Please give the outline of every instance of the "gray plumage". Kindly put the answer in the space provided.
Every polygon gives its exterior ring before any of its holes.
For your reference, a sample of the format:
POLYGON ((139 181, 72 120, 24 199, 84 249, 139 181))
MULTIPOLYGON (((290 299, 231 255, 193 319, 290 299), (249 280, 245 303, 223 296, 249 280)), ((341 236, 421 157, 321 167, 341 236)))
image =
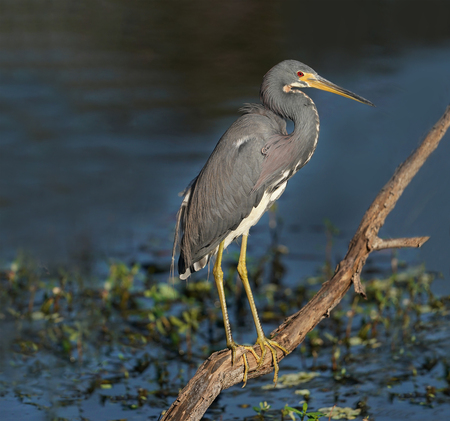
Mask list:
POLYGON ((319 133, 319 118, 314 103, 300 88, 312 86, 332 91, 359 101, 368 101, 332 84, 319 76, 313 69, 297 61, 287 60, 276 65, 264 76, 260 91, 261 104, 247 104, 241 110, 242 114, 223 135, 200 173, 190 184, 184 194, 184 200, 178 213, 173 256, 174 261, 176 248, 179 238, 180 253, 178 268, 181 279, 186 279, 190 274, 203 268, 217 251, 219 244, 225 240, 225 247, 238 236, 248 233, 248 229, 255 224, 267 209, 283 192, 287 182, 297 171, 309 161, 316 147, 319 133), (295 123, 293 133, 287 134, 285 118, 295 123))

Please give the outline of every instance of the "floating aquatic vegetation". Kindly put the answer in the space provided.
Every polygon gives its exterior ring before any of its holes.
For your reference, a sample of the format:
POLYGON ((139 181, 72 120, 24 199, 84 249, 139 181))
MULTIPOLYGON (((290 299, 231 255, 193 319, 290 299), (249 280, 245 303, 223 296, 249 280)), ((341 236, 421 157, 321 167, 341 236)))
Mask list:
MULTIPOLYGON (((17 399, 36 409, 58 415, 60 419, 77 419, 73 414, 87 402, 101 404, 103 411, 111 411, 110 419, 126 416, 127 411, 143 411, 142 417, 155 419, 195 372, 198 365, 214 351, 225 348, 221 317, 213 282, 207 279, 182 283, 174 279, 167 282, 154 272, 143 269, 140 265, 111 262, 105 274, 90 277, 61 270, 53 272, 20 255, 16 261, 0 270, 0 320, 2 332, 0 370, 0 398, 17 399)), ((240 391, 239 400, 225 392, 221 398, 227 409, 220 405, 213 406, 208 413, 233 418, 233 404, 251 417, 252 406, 240 407, 241 401, 250 402, 255 394, 268 405, 259 408, 258 417, 277 419, 319 419, 319 407, 349 407, 348 417, 360 410, 358 417, 374 416, 373 402, 408 402, 424 410, 439 406, 450 408, 450 362, 448 351, 450 344, 450 299, 432 294, 433 275, 419 268, 406 268, 383 275, 379 270, 374 277, 365 280, 368 299, 363 300, 351 293, 306 339, 296 351, 283 360, 277 390, 265 379, 250 380, 246 390, 240 391), (308 402, 307 410, 294 404, 300 398, 308 402), (297 387, 308 382, 308 390, 297 387)), ((287 315, 302 307, 316 292, 321 275, 314 281, 287 285, 280 281, 265 283, 255 290, 255 297, 262 308, 265 322, 275 326, 287 315)), ((226 286, 235 293, 230 295, 230 314, 233 324, 237 324, 236 335, 244 335, 240 343, 253 341, 247 335, 252 326, 247 322, 249 309, 239 303, 243 294, 231 263, 226 286)), ((263 270, 277 256, 271 253, 263 265, 254 262, 252 268, 267 280, 272 278, 263 270)), ((85 409, 82 418, 91 420, 85 409)))

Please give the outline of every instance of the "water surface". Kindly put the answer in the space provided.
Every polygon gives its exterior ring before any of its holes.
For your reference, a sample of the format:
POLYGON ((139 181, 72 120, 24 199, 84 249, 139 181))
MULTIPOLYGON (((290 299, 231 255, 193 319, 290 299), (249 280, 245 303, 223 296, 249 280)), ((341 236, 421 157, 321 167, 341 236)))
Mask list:
MULTIPOLYGON (((290 251, 283 259, 288 285, 296 285, 322 265, 326 255, 325 218, 341 231, 333 243, 333 263, 343 256, 365 210, 400 163, 408 156, 450 103, 450 2, 432 0, 427 8, 420 1, 316 1, 312 3, 289 1, 174 2, 81 0, 56 2, 16 0, 0 4, 0 261, 6 265, 23 249, 39 260, 44 269, 64 265, 94 267, 109 259, 158 264, 168 272, 175 215, 181 201, 178 195, 202 167, 221 135, 238 115, 238 109, 244 102, 257 102, 261 78, 271 66, 287 58, 302 60, 324 77, 376 103, 376 109, 325 92, 307 91, 316 103, 321 119, 321 132, 317 151, 307 166, 291 180, 277 207, 278 241, 290 251)), ((432 239, 420 250, 400 251, 399 258, 409 264, 425 262, 427 269, 443 274, 432 286, 439 295, 450 295, 450 165, 450 138, 448 134, 402 196, 380 233, 387 238, 429 235, 432 239)), ((75 417, 80 409, 96 420, 117 418, 117 406, 109 401, 100 407, 97 393, 91 399, 69 406, 60 416, 75 417)), ((273 243, 267 215, 251 233, 248 252, 255 260, 264 255, 273 243)), ((11 419, 26 415, 31 419, 46 419, 37 408, 17 404, 17 396, 8 393, 1 398, 11 419)), ((422 419, 423 414, 408 403, 395 408, 410 419, 422 419)), ((379 401, 378 419, 391 419, 384 394, 379 401)), ((144 381, 141 377, 113 392, 118 395, 144 381)), ((19 383, 23 372, 6 370, 3 374, 19 383)), ((61 379, 69 368, 64 362, 51 375, 61 379)), ((122 411, 128 419, 145 419, 149 414, 122 411)), ((48 380, 48 405, 59 384, 48 380)), ((14 336, 17 325, 4 323, 1 330, 14 336)), ((378 254, 376 264, 390 260, 390 250, 378 254)), ((228 417, 239 416, 241 409, 228 406, 228 417)), ((42 380, 26 383, 31 390, 42 387, 42 380)), ((252 388, 252 403, 265 399, 252 388)), ((323 406, 331 401, 331 392, 323 397, 323 406)), ((375 372, 384 362, 375 360, 375 372)), ((432 416, 441 416, 439 407, 432 416)))

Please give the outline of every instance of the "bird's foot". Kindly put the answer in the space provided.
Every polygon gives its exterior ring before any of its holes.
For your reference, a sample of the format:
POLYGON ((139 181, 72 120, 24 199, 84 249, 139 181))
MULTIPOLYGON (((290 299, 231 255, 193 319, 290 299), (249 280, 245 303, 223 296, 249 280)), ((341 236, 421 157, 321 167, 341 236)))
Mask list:
POLYGON ((277 359, 277 353, 275 348, 279 348, 286 355, 290 353, 285 348, 276 342, 265 337, 258 337, 256 343, 260 346, 261 352, 261 356, 257 358, 258 365, 257 368, 258 369, 262 366, 268 348, 271 351, 274 368, 274 377, 273 381, 276 386, 278 378, 279 367, 277 359))
MULTIPOLYGON (((236 350, 241 347, 252 353, 256 360, 257 360, 258 362, 259 358, 252 346, 240 345, 238 344, 233 341, 233 342, 227 345, 230 350, 231 350, 232 354, 231 358, 232 362, 232 365, 234 365, 236 358, 236 350)), ((249 366, 248 362, 247 355, 245 352, 242 356, 244 364, 244 371, 243 384, 242 388, 244 388, 246 385, 248 377, 249 366)))
MULTIPOLYGON (((264 361, 267 349, 271 352, 273 361, 274 369, 274 377, 273 381, 276 386, 278 378, 279 367, 277 359, 277 353, 275 348, 278 348, 285 353, 286 356, 289 353, 288 350, 276 342, 265 337, 257 338, 256 344, 260 345, 261 352, 261 356, 258 356, 253 347, 245 345, 240 345, 234 342, 234 341, 230 344, 228 344, 228 348, 232 351, 232 365, 234 365, 236 358, 236 350, 241 347, 248 351, 252 353, 254 357, 257 362, 257 370, 261 367, 264 361)), ((247 355, 245 352, 242 356, 244 365, 243 387, 245 387, 247 382, 248 376, 249 367, 247 355)))

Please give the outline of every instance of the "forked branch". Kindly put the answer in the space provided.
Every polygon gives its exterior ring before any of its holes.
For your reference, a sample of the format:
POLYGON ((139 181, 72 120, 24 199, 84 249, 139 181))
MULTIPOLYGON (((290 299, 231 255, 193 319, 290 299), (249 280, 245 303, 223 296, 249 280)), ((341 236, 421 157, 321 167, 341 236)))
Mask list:
MULTIPOLYGON (((324 283, 321 289, 306 306, 283 322, 278 328, 273 331, 270 337, 276 337, 277 342, 291 352, 303 341, 307 333, 313 329, 322 319, 329 316, 331 311, 342 299, 353 282, 356 292, 364 295, 364 289, 360 280, 360 275, 367 258, 372 251, 388 248, 409 247, 419 247, 427 241, 428 237, 390 239, 385 240, 378 238, 378 233, 388 215, 394 207, 406 187, 429 156, 436 148, 450 125, 450 105, 443 115, 430 131, 418 148, 397 169, 392 177, 379 193, 363 217, 355 235, 351 241, 346 256, 339 264, 332 279, 324 283)), ((197 372, 181 392, 176 400, 164 415, 161 421, 176 420, 199 420, 221 391, 235 384, 242 382, 244 369, 239 351, 237 355, 236 365, 231 366, 230 350, 223 350, 214 353, 200 366, 197 372)), ((263 375, 273 370, 271 354, 267 353, 266 359, 259 371, 253 356, 249 354, 249 379, 263 375)), ((283 351, 278 350, 278 361, 284 357, 283 351)), ((254 347, 259 353, 259 346, 254 347)))

